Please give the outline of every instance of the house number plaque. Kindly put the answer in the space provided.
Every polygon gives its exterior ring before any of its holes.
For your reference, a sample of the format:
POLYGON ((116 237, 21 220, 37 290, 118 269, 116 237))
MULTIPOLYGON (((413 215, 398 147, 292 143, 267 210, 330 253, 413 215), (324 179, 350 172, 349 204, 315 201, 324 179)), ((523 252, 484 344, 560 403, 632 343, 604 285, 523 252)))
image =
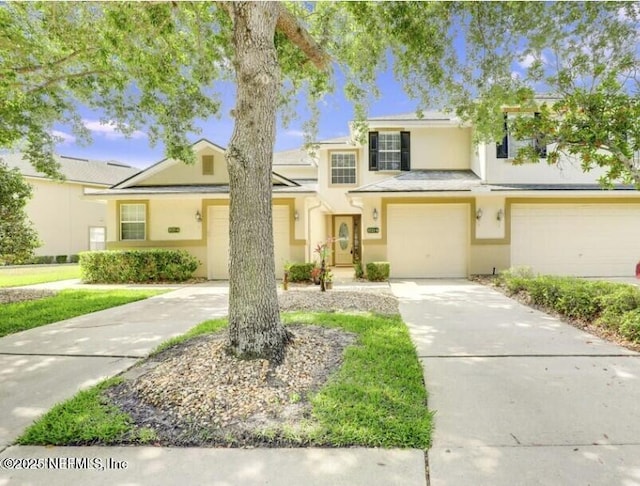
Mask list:
POLYGON ((168 227, 168 233, 180 233, 180 227, 168 227))
POLYGON ((367 229, 367 233, 379 233, 379 228, 377 227, 368 227, 367 229))

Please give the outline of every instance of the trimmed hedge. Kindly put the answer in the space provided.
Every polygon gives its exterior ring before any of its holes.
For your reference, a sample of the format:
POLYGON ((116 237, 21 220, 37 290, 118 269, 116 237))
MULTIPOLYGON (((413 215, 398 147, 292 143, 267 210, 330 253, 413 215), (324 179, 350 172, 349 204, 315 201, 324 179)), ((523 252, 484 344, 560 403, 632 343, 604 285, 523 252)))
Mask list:
POLYGON ((307 282, 311 281, 311 272, 315 265, 314 263, 293 263, 288 266, 288 282, 307 282))
POLYGON ((61 264, 67 263, 68 259, 68 256, 66 255, 56 255, 55 259, 56 263, 61 264))
POLYGON ((185 250, 165 249, 152 249, 148 250, 132 250, 84 252, 80 254, 81 279, 87 283, 136 283, 159 282, 180 282, 191 278, 198 267, 199 261, 185 250))
POLYGON ((632 285, 601 281, 593 281, 567 277, 543 276, 525 276, 506 271, 499 277, 498 284, 510 294, 523 293, 529 296, 532 304, 554 311, 565 317, 591 323, 607 328, 632 341, 640 342, 640 289, 632 285))
POLYGON ((369 281, 383 281, 388 280, 390 273, 390 262, 371 262, 366 264, 366 276, 369 281))

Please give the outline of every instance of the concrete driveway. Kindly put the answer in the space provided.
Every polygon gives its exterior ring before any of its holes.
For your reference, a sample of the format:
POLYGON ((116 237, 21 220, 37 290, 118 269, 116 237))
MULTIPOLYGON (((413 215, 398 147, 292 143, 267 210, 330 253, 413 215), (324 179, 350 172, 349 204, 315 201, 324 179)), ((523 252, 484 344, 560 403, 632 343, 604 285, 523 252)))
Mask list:
POLYGON ((430 408, 436 411, 433 448, 428 453, 431 486, 600 485, 640 486, 640 355, 578 330, 547 315, 524 306, 485 286, 462 280, 393 281, 392 290, 400 299, 401 314, 408 325, 424 369, 430 408))

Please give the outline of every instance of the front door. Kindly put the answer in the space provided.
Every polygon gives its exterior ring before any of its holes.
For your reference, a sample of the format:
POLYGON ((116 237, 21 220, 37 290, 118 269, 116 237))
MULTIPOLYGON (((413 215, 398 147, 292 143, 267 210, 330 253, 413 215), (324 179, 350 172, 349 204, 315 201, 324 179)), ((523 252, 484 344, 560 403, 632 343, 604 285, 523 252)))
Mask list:
POLYGON ((353 262, 353 216, 334 216, 334 235, 335 239, 334 252, 334 265, 351 265, 353 262))

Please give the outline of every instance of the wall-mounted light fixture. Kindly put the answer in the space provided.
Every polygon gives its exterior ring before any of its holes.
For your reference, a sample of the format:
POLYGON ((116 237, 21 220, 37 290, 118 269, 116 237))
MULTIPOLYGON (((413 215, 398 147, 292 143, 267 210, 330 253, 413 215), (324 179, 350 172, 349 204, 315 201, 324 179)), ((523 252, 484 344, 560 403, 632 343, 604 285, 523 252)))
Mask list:
POLYGON ((299 213, 296 209, 294 212, 294 220, 297 221, 299 220, 299 213))
POLYGON ((497 221, 501 221, 503 219, 504 215, 504 213, 503 209, 499 209, 496 216, 497 221))
POLYGON ((476 212, 476 219, 479 220, 481 219, 483 215, 483 211, 482 208, 478 208, 476 212))
POLYGON ((376 208, 374 208, 373 211, 372 216, 374 221, 377 221, 378 217, 378 212, 376 208))
POLYGON ((202 216, 199 210, 197 210, 195 216, 195 218, 198 223, 202 222, 202 216))

